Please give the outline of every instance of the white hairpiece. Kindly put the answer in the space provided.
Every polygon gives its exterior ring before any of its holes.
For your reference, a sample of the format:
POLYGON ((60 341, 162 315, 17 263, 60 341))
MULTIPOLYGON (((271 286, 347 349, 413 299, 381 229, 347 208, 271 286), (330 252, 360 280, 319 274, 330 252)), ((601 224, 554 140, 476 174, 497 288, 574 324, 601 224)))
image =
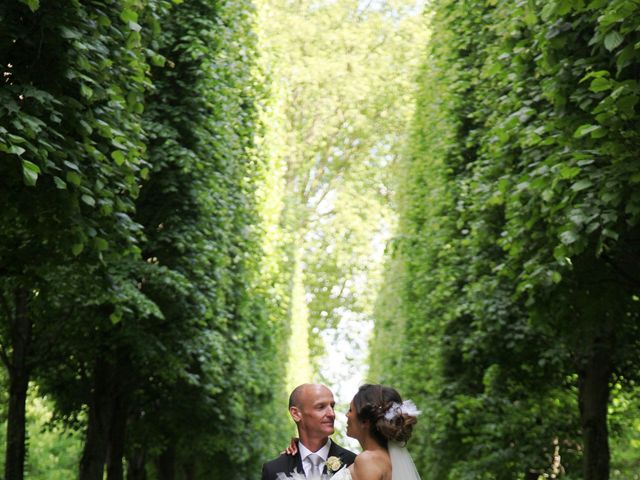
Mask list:
POLYGON ((400 404, 396 402, 392 403, 392 404, 387 411, 384 416, 385 419, 390 421, 397 416, 404 414, 414 417, 416 417, 422 413, 411 400, 405 400, 400 404))

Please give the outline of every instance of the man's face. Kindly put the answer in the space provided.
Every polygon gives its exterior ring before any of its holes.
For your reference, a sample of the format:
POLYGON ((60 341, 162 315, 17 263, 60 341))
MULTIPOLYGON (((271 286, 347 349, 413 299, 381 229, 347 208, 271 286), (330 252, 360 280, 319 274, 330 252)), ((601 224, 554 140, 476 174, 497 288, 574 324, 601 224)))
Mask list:
POLYGON ((298 407, 291 407, 291 414, 297 424, 302 436, 304 431, 304 436, 311 438, 326 438, 334 433, 334 428, 335 414, 334 409, 335 403, 333 395, 329 389, 321 385, 309 385, 301 392, 298 407))

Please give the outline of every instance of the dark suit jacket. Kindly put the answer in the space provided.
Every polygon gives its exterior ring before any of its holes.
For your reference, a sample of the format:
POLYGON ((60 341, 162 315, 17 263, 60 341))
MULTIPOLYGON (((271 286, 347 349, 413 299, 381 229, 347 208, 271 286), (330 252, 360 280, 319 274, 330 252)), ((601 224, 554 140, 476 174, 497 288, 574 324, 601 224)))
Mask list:
MULTIPOLYGON (((283 472, 290 475, 295 470, 304 474, 300 453, 298 452, 295 456, 283 454, 277 458, 264 464, 263 464, 261 480, 276 480, 277 474, 283 472)), ((328 457, 335 456, 341 459, 346 466, 350 465, 354 462, 356 455, 352 452, 341 447, 332 440, 329 452, 328 457)), ((326 474, 326 466, 325 471, 326 474)))

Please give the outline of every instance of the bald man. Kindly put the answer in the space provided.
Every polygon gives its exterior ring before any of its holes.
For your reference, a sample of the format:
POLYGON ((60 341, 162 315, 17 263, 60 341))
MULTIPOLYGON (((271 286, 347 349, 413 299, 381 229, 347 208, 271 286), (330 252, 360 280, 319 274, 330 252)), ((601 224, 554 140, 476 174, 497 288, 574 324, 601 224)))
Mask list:
POLYGON ((334 432, 335 410, 334 412, 335 401, 332 393, 326 386, 317 384, 304 384, 295 388, 292 392, 289 399, 289 411, 297 427, 299 438, 297 451, 295 455, 282 454, 277 458, 263 465, 262 474, 262 480, 276 480, 279 472, 289 475, 295 471, 302 473, 310 480, 316 478, 323 474, 330 474, 334 472, 326 470, 325 463, 328 457, 338 457, 342 466, 347 466, 354 462, 356 454, 339 446, 329 438, 334 432))

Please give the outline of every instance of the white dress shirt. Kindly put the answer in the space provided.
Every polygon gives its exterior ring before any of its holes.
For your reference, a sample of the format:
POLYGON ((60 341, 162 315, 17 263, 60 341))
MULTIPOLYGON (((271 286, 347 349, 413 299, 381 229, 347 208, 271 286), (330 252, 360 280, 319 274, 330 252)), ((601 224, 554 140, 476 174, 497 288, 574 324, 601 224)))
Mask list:
POLYGON ((311 468, 311 463, 307 459, 308 455, 314 453, 322 458, 325 463, 328 457, 331 444, 331 440, 329 438, 326 443, 322 448, 315 452, 312 452, 305 446, 299 440, 298 447, 301 458, 305 476, 308 476, 309 472, 311 468))

